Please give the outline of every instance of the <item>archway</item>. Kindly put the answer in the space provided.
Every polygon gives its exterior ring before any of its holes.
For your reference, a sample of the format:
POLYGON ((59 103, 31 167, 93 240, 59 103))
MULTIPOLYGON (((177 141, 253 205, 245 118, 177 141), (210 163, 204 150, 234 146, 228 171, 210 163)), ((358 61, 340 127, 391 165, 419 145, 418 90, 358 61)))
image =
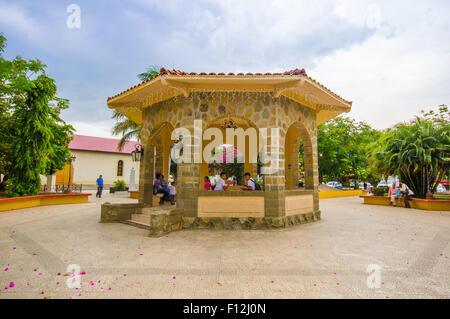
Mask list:
MULTIPOLYGON (((256 181, 258 177, 258 165, 256 162, 258 150, 257 148, 259 141, 259 131, 256 125, 247 119, 237 116, 226 116, 214 119, 207 127, 205 124, 204 132, 208 129, 213 128, 219 130, 223 140, 218 142, 219 146, 219 153, 210 152, 209 159, 213 161, 215 157, 220 156, 227 158, 222 165, 215 165, 210 163, 202 157, 202 162, 200 165, 200 179, 199 188, 203 189, 203 183, 205 176, 216 175, 222 166, 225 172, 232 172, 237 179, 239 185, 244 184, 243 176, 245 172, 249 172, 256 181), (227 129, 234 129, 233 133, 232 140, 227 140, 227 129), (243 133, 243 138, 239 137, 240 133, 243 133), (243 159, 243 163, 239 163, 239 159, 243 159)), ((215 142, 218 137, 214 134, 210 140, 204 139, 202 143, 202 155, 206 148, 211 142, 215 142)))
POLYGON ((294 189, 299 187, 299 181, 302 176, 304 180, 304 185, 306 189, 312 189, 314 186, 314 181, 311 177, 313 173, 312 158, 312 144, 310 136, 303 124, 299 122, 295 122, 288 128, 285 139, 285 189, 294 189), (303 157, 301 165, 299 163, 299 151, 302 146, 303 150, 303 157), (300 172, 300 166, 303 168, 303 172, 300 172))

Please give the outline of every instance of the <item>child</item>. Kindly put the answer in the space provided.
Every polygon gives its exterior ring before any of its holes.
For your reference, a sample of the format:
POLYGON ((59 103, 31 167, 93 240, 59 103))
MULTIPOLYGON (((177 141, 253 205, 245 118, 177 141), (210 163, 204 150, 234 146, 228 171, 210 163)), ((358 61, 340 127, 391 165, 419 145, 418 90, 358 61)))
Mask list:
POLYGON ((211 183, 208 176, 205 176, 204 179, 204 189, 206 190, 210 190, 211 188, 211 183))
POLYGON ((175 205, 176 199, 175 201, 176 189, 176 182, 174 181, 168 186, 169 192, 169 198, 171 202, 171 205, 175 205))

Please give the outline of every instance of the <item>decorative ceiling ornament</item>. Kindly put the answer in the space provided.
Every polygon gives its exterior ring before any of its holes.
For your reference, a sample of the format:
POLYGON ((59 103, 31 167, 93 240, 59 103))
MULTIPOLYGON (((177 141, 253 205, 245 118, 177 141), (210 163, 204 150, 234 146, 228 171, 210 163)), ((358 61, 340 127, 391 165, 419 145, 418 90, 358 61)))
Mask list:
POLYGON ((221 127, 222 127, 222 129, 230 128, 237 129, 238 127, 233 120, 229 117, 228 118, 224 120, 224 122, 221 127))

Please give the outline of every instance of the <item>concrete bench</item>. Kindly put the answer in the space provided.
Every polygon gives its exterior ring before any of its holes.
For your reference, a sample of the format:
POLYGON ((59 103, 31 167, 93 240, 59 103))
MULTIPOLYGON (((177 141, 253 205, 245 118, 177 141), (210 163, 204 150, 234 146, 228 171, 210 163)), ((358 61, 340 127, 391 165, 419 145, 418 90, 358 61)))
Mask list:
POLYGON ((160 205, 164 203, 163 196, 164 198, 164 194, 162 193, 157 193, 157 194, 152 196, 152 200, 153 206, 155 206, 160 205))

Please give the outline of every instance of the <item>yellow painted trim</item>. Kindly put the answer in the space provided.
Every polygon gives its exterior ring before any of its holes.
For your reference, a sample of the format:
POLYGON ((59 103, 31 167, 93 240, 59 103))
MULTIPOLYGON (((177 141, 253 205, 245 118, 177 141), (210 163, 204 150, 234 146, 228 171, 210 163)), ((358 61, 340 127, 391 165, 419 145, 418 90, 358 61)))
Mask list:
POLYGON ((338 190, 334 191, 320 191, 319 194, 319 199, 332 198, 341 197, 352 196, 356 196, 363 195, 367 194, 367 191, 363 190, 338 190))
POLYGON ((137 199, 139 198, 139 192, 135 191, 129 191, 130 197, 130 198, 137 199))
MULTIPOLYGON (((450 211, 450 201, 440 200, 427 200, 429 201, 421 200, 413 200, 409 202, 411 207, 417 209, 435 211, 450 211)), ((384 197, 379 196, 375 197, 363 197, 364 201, 364 204, 389 206, 390 201, 389 197, 384 197)), ((404 207, 404 202, 403 198, 398 198, 396 202, 398 207, 404 207)))
POLYGON ((88 195, 85 196, 51 197, 36 198, 20 200, 12 201, 0 202, 0 211, 6 211, 34 207, 38 206, 57 205, 69 204, 88 203, 88 195))

